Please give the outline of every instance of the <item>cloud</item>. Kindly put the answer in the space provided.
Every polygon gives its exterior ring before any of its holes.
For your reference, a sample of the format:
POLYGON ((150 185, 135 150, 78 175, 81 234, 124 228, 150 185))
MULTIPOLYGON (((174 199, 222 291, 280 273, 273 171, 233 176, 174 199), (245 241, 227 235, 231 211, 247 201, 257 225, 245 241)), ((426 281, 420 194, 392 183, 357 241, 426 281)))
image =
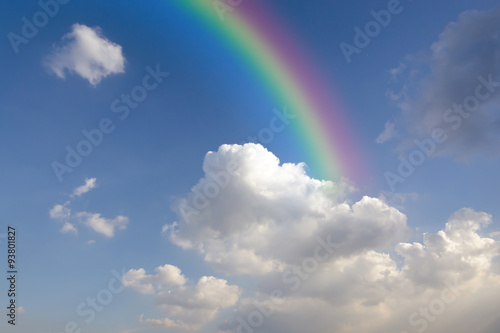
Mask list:
POLYGON ((155 268, 156 275, 147 275, 143 267, 137 270, 133 269, 129 270, 123 277, 122 281, 124 286, 131 287, 143 294, 151 294, 155 293, 156 289, 161 289, 165 286, 185 285, 187 279, 182 274, 180 269, 174 266, 166 264, 166 265, 155 268))
POLYGON ((260 288, 254 296, 242 299, 232 321, 221 325, 221 329, 235 331, 239 326, 242 332, 249 329, 264 333, 279 332, 297 333, 306 331, 319 332, 331 331, 345 333, 406 332, 464 332, 497 333, 498 315, 491 310, 500 307, 500 278, 491 268, 493 260, 500 254, 500 242, 479 235, 482 228, 491 222, 491 216, 467 208, 458 211, 450 217, 444 229, 435 234, 425 233, 423 243, 399 243, 395 248, 399 255, 369 250, 355 255, 339 257, 334 261, 321 262, 315 271, 302 266, 302 271, 285 279, 271 275, 267 276, 259 283, 260 288), (284 296, 272 302, 271 290, 279 290, 284 296))
POLYGON ((71 197, 78 197, 90 191, 96 187, 97 186, 96 182, 96 178, 92 178, 88 179, 89 178, 85 179, 85 184, 74 189, 73 194, 72 192, 71 197))
POLYGON ((101 234, 109 238, 114 237, 115 229, 122 230, 126 229, 129 221, 128 217, 122 216, 120 215, 113 219, 106 218, 102 217, 100 213, 92 213, 83 211, 85 212, 77 212, 76 216, 82 223, 92 229, 96 232, 101 234))
POLYGON ((54 206, 49 212, 50 217, 53 219, 62 220, 68 220, 71 214, 71 209, 67 207, 70 203, 71 202, 67 201, 63 205, 59 204, 54 205, 54 206))
POLYGON ((401 62, 398 67, 389 70, 391 77, 390 82, 397 82, 399 78, 400 75, 406 71, 407 65, 405 62, 401 62))
POLYGON ((404 214, 375 198, 364 197, 358 202, 351 204, 342 199, 348 186, 313 179, 306 175, 304 164, 279 163, 279 159, 260 145, 246 143, 244 146, 234 145, 222 145, 217 152, 209 152, 205 158, 203 168, 205 175, 193 188, 190 194, 179 202, 176 209, 179 213, 179 220, 163 228, 164 234, 175 244, 183 248, 197 250, 214 269, 230 274, 243 274, 262 275, 280 271, 309 255, 317 245, 316 239, 328 234, 332 235, 332 242, 339 243, 341 250, 333 256, 355 254, 371 248, 383 249, 398 241, 405 239, 409 232, 404 214), (234 165, 233 175, 223 174, 229 165, 234 165), (217 190, 217 182, 226 186, 217 190), (198 207, 205 200, 205 207, 198 207))
POLYGON ((222 145, 217 151, 207 153, 203 165, 204 175, 185 198, 180 199, 175 207, 179 220, 163 227, 162 232, 170 241, 187 250, 194 250, 212 267, 225 273, 244 275, 234 278, 239 281, 254 278, 241 298, 243 288, 212 276, 204 276, 195 284, 191 284, 177 267, 168 265, 157 267, 152 275, 141 268, 128 270, 123 279, 124 285, 144 294, 152 294, 156 303, 167 315, 159 319, 140 317, 142 323, 176 331, 203 331, 210 323, 210 331, 227 332, 297 333, 311 332, 367 333, 390 332, 424 332, 428 333, 457 332, 497 333, 499 321, 495 311, 500 305, 500 277, 497 263, 500 250, 499 232, 491 231, 485 234, 484 230, 492 221, 491 215, 468 208, 461 209, 452 214, 442 229, 435 233, 424 233, 418 242, 408 242, 409 229, 406 224, 406 216, 386 201, 403 202, 415 194, 401 194, 391 199, 382 194, 381 199, 365 197, 354 203, 348 201, 349 186, 314 179, 306 175, 303 164, 280 163, 276 156, 258 144, 222 145))
POLYGON ((458 159, 468 159, 479 154, 495 157, 499 156, 497 147, 500 143, 500 78, 500 8, 489 11, 468 10, 462 13, 455 22, 449 23, 424 55, 406 57, 405 63, 393 71, 397 76, 400 84, 399 93, 390 93, 391 98, 401 111, 402 124, 406 124, 410 136, 400 146, 401 150, 412 146, 415 139, 431 138, 432 131, 437 128, 443 129, 447 137, 446 141, 438 145, 437 154, 451 155, 458 159))
MULTIPOLYGON (((213 294, 207 291, 227 285, 214 277, 201 279, 196 286, 183 285, 167 290, 161 290, 148 280, 156 276, 133 270, 139 289, 153 293, 157 304, 167 311, 167 317, 160 319, 141 318, 141 322, 179 330, 198 330, 219 318, 214 310, 215 305, 233 307, 233 312, 227 312, 228 319, 217 322, 219 332, 297 333, 302 332, 374 333, 379 332, 460 332, 497 333, 498 319, 494 310, 500 306, 500 278, 496 262, 500 253, 500 241, 482 234, 493 218, 489 214, 468 208, 461 209, 450 216, 443 229, 435 233, 423 233, 421 242, 409 242, 405 215, 388 203, 392 201, 402 202, 415 194, 406 194, 391 198, 382 195, 380 199, 365 196, 357 202, 349 202, 347 186, 316 180, 306 175, 303 164, 280 163, 277 157, 258 144, 222 145, 217 151, 207 153, 203 165, 204 175, 185 198, 180 199, 175 207, 180 219, 163 227, 162 232, 170 241, 187 250, 195 251, 216 270, 256 278, 254 286, 247 289, 244 298, 236 298, 236 285, 228 294, 233 296, 233 302, 221 303, 223 292, 214 293, 214 299, 200 295, 213 294)), ((488 232, 493 237, 498 233, 488 232)))
POLYGON ((194 331, 199 330, 206 324, 215 318, 220 310, 233 306, 237 303, 241 291, 239 287, 232 285, 228 285, 227 281, 210 276, 202 276, 195 285, 186 285, 188 281, 177 267, 170 265, 156 267, 154 275, 149 274, 142 268, 129 270, 123 277, 122 282, 124 286, 133 288, 142 294, 155 294, 155 303, 166 312, 167 317, 159 319, 145 319, 141 314, 140 321, 147 324, 167 328, 175 328, 194 331))
MULTIPOLYGON (((72 233, 76 235, 78 234, 78 229, 75 224, 79 223, 82 224, 96 232, 101 234, 109 238, 114 237, 116 230, 122 230, 126 229, 129 222, 128 217, 120 215, 113 219, 102 217, 101 214, 83 211, 81 212, 73 213, 69 207, 71 205, 71 201, 67 201, 63 204, 56 204, 49 212, 49 216, 53 219, 64 223, 60 231, 63 233, 72 233)), ((78 197, 97 187, 96 178, 85 179, 85 184, 74 189, 70 196, 71 198, 78 197)), ((96 241, 89 240, 88 245, 93 243, 96 241)))
POLYGON ((59 77, 64 79, 66 70, 70 73, 75 72, 83 78, 89 81, 91 85, 95 86, 104 78, 111 74, 124 73, 125 58, 122 53, 122 47, 110 41, 103 35, 102 30, 98 27, 93 28, 80 24, 73 24, 71 32, 62 37, 61 44, 54 49, 52 55, 47 58, 45 62, 46 66, 59 77))
POLYGON ((377 137, 376 142, 376 143, 381 144, 387 141, 388 141, 394 137, 396 133, 395 128, 395 124, 391 122, 386 122, 384 131, 377 137))
POLYGON ((72 233, 76 235, 78 232, 77 228, 72 224, 68 222, 66 222, 61 229, 61 232, 64 233, 72 233))

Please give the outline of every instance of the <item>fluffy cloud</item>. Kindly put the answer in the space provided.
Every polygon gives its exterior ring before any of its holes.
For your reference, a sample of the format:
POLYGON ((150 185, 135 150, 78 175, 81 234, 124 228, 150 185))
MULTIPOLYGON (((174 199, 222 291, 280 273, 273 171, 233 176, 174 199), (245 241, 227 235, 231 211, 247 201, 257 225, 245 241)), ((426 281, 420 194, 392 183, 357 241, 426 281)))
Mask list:
POLYGON ((63 36, 61 43, 46 60, 46 66, 60 78, 65 78, 65 71, 74 72, 90 82, 94 86, 98 84, 101 80, 111 74, 124 73, 125 58, 122 53, 122 47, 110 41, 104 37, 100 28, 96 27, 92 28, 81 24, 73 24, 71 32, 63 36))
POLYGON ((305 266, 292 275, 268 276, 260 283, 260 290, 255 296, 241 300, 232 322, 221 325, 221 329, 240 332, 302 332, 306 331, 321 332, 331 331, 343 333, 408 332, 463 332, 494 333, 498 331, 498 318, 495 312, 489 310, 500 307, 500 277, 491 270, 492 261, 500 254, 500 242, 480 235, 481 228, 491 222, 491 217, 487 214, 469 209, 462 209, 451 216, 444 229, 435 234, 425 234, 423 243, 400 243, 395 248, 400 256, 369 250, 359 254, 338 258, 331 262, 318 263, 317 269, 305 266), (271 297, 277 290, 282 297, 278 298, 271 297))
POLYGON ((500 38, 500 8, 489 11, 467 11, 461 14, 456 22, 450 23, 439 36, 425 57, 407 56, 405 62, 392 72, 393 77, 390 81, 396 83, 400 92, 389 92, 390 97, 402 111, 403 124, 407 124, 411 138, 401 144, 400 148, 405 149, 413 146, 414 138, 422 139, 431 137, 432 131, 437 128, 443 129, 447 137, 446 141, 438 145, 436 153, 451 155, 459 159, 466 159, 478 154, 498 155, 500 119, 500 38))
MULTIPOLYGON (((443 229, 435 233, 424 233, 420 242, 407 243, 408 228, 405 215, 387 203, 384 195, 379 199, 364 196, 359 202, 351 203, 345 199, 350 186, 312 179, 306 175, 303 164, 281 164, 275 156, 260 145, 222 145, 217 151, 207 153, 203 166, 205 175, 175 207, 180 220, 163 227, 162 233, 183 249, 196 251, 213 267, 226 273, 246 275, 255 279, 241 299, 242 289, 222 279, 204 276, 195 285, 185 278, 177 267, 166 265, 157 267, 151 275, 141 268, 129 270, 123 277, 123 284, 141 293, 153 295, 155 302, 166 314, 162 319, 139 317, 142 323, 176 331, 208 331, 247 333, 313 332, 374 333, 382 332, 427 333, 456 332, 497 333, 500 321, 495 310, 500 306, 500 272, 497 261, 500 251, 499 232, 483 232, 492 220, 491 215, 468 208, 460 209, 449 218, 443 229), (220 310, 231 308, 223 317, 220 310)), ((415 194, 401 194, 400 201, 415 194)))
POLYGON ((227 281, 210 276, 204 276, 194 285, 186 285, 188 281, 182 274, 179 268, 169 265, 165 265, 155 268, 156 275, 148 275, 143 268, 129 270, 123 277, 122 281, 124 286, 131 287, 144 294, 155 294, 155 301, 166 313, 167 317, 159 319, 146 319, 141 315, 140 321, 150 325, 194 331, 199 330, 206 324, 215 318, 220 310, 233 306, 237 303, 241 291, 237 286, 228 285, 227 281))
POLYGON ((78 187, 74 189, 73 193, 72 193, 71 197, 78 197, 90 191, 96 187, 97 186, 96 179, 96 178, 85 179, 85 184, 78 187))
POLYGON ((217 270, 232 274, 249 274, 260 275, 281 271, 287 266, 301 260, 314 251, 318 239, 331 234, 331 242, 338 243, 339 249, 332 258, 358 253, 368 249, 385 249, 395 242, 404 239, 408 233, 405 215, 378 199, 366 197, 352 204, 342 200, 346 186, 338 186, 332 182, 313 179, 306 175, 303 164, 280 164, 276 157, 260 145, 248 144, 243 146, 235 145, 222 145, 217 152, 210 152, 206 155, 203 167, 205 175, 186 198, 180 201, 177 207, 181 220, 164 227, 164 232, 172 242, 182 247, 195 249, 217 270))
MULTIPOLYGON (((205 175, 175 207, 180 220, 164 227, 162 232, 171 241, 184 249, 197 251, 213 268, 227 273, 258 277, 255 286, 246 291, 244 298, 223 305, 236 307, 228 321, 218 321, 219 332, 333 332, 346 333, 407 332, 458 332, 497 333, 499 321, 493 309, 500 307, 500 278, 496 260, 500 252, 500 242, 495 231, 484 234, 484 228, 491 223, 491 215, 468 208, 461 209, 451 216, 441 231, 423 234, 421 242, 407 243, 408 229, 405 215, 387 203, 385 195, 379 199, 367 197, 352 203, 344 198, 349 194, 348 186, 312 179, 306 175, 302 164, 281 164, 275 156, 260 145, 222 145, 217 151, 207 153, 203 166, 205 175)), ((174 290, 155 291, 156 303, 167 310, 168 316, 162 319, 140 319, 144 322, 182 330, 197 330, 204 326, 193 322, 191 318, 203 318, 203 324, 221 318, 210 312, 207 298, 194 296, 204 288, 183 285, 174 290)), ((140 281, 154 276, 139 270, 134 272, 140 281)), ((395 200, 401 202, 412 193, 395 200)), ((140 284, 146 291, 150 286, 140 284)))
POLYGON ((98 213, 80 212, 75 215, 81 222, 92 229, 96 232, 104 235, 109 238, 113 237, 116 229, 122 230, 126 229, 129 222, 128 217, 122 216, 120 215, 113 219, 105 218, 98 213))
POLYGON ((155 292, 155 288, 160 289, 165 286, 174 285, 184 285, 187 281, 179 268, 178 268, 169 264, 155 268, 156 275, 147 275, 144 269, 141 268, 137 270, 133 269, 129 270, 123 277, 123 286, 131 287, 143 294, 152 294, 155 292))

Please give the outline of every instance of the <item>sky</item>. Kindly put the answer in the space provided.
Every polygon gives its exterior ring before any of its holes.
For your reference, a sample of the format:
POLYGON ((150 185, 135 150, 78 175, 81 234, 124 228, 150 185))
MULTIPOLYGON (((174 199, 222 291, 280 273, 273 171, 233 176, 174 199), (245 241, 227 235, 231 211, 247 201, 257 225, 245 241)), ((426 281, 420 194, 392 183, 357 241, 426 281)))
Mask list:
POLYGON ((92 333, 181 332, 220 333, 293 332, 498 333, 500 326, 497 310, 500 305, 500 209, 497 201, 500 185, 500 8, 495 0, 394 1, 204 0, 110 1, 43 0, 6 2, 0 14, 0 192, 0 227, 1 279, 2 332, 92 333), (8 235, 15 228, 15 296, 9 296, 8 235), (8 317, 10 301, 15 303, 15 317, 8 317))

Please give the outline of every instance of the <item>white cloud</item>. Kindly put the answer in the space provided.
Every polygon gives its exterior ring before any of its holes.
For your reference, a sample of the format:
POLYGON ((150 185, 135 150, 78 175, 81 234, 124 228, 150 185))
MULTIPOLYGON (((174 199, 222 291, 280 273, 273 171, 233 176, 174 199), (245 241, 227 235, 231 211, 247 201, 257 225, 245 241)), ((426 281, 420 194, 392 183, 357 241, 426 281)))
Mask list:
POLYGON ((88 179, 89 178, 85 179, 85 184, 74 189, 73 194, 72 192, 71 197, 78 197, 90 191, 96 187, 97 186, 96 179, 97 178, 92 178, 88 179))
MULTIPOLYGON (((429 333, 458 332, 498 333, 498 317, 493 310, 500 306, 500 279, 494 262, 500 253, 500 241, 482 235, 482 229, 492 221, 490 215, 467 208, 458 211, 450 217, 443 229, 436 233, 424 233, 422 242, 409 243, 405 241, 408 234, 405 215, 387 202, 396 201, 401 203, 408 198, 415 198, 416 194, 402 194, 392 198, 382 195, 380 199, 365 197, 353 204, 346 200, 346 187, 316 180, 307 176, 301 164, 280 164, 276 157, 259 145, 249 144, 243 146, 225 145, 206 155, 203 166, 205 175, 176 207, 180 220, 163 227, 162 233, 182 248, 195 250, 213 267, 226 273, 260 277, 237 304, 230 320, 217 323, 219 332, 241 332, 286 333, 319 332, 360 333, 425 331, 429 333), (283 292, 280 300, 270 301, 272 290, 283 292), (225 174, 230 164, 232 171, 225 174), (205 200, 204 193, 212 197, 205 200)), ((155 292, 156 302, 168 312, 164 319, 142 319, 143 322, 180 330, 199 330, 203 325, 195 323, 192 318, 204 318, 203 323, 212 322, 218 317, 208 310, 202 312, 203 304, 211 304, 202 297, 194 297, 196 288, 183 285, 175 290, 155 292)))
POLYGON ((68 206, 70 202, 68 201, 62 205, 58 204, 54 205, 54 206, 49 212, 50 217, 53 219, 62 220, 68 220, 71 214, 71 209, 66 206, 68 206))
POLYGON ((77 228, 72 224, 68 222, 65 222, 65 223, 61 229, 61 232, 64 233, 72 233, 76 235, 78 232, 77 228))
POLYGON ((414 147, 413 140, 430 138, 434 129, 443 129, 447 137, 445 142, 437 145, 436 154, 450 155, 460 159, 468 159, 480 154, 490 157, 499 157, 497 148, 500 143, 500 124, 499 120, 500 112, 500 8, 489 11, 468 10, 462 13, 455 22, 449 23, 424 56, 405 57, 405 66, 400 65, 396 71, 400 82, 400 93, 389 92, 389 96, 401 111, 402 124, 407 124, 409 137, 400 144, 401 150, 414 147), (401 78, 405 69, 408 74, 405 80, 401 78), (485 80, 478 80, 480 76, 485 80), (483 83, 490 80, 490 84, 483 83))
POLYGON ((123 277, 122 281, 124 286, 131 287, 143 294, 153 294, 156 290, 160 290, 166 286, 184 285, 187 280, 182 274, 180 269, 174 266, 166 264, 166 265, 155 268, 156 275, 148 275, 143 268, 129 270, 123 277))
POLYGON ((332 241, 341 244, 341 250, 334 256, 354 254, 371 248, 386 249, 390 244, 404 239, 408 234, 405 215, 376 198, 365 197, 357 203, 350 204, 342 199, 346 188, 327 181, 321 181, 307 177, 303 164, 280 164, 276 157, 260 145, 247 144, 243 146, 235 145, 222 145, 217 152, 210 152, 206 155, 203 167, 205 174, 189 195, 178 203, 179 221, 163 229, 164 233, 175 244, 187 249, 195 249, 217 270, 230 274, 247 274, 262 275, 283 270, 286 266, 301 260, 312 252, 317 245, 316 238, 332 234, 332 241), (210 194, 217 182, 212 177, 219 177, 219 182, 224 182, 224 171, 231 163, 237 166, 224 187, 214 196, 210 194), (206 200, 205 208, 201 207, 192 212, 203 200, 198 193, 206 193, 214 198, 206 200))
POLYGON ((367 333, 390 332, 424 332, 429 333, 458 332, 497 333, 499 321, 495 311, 500 305, 500 280, 497 259, 500 254, 500 240, 496 240, 497 231, 485 237, 482 230, 491 223, 492 216, 469 208, 460 209, 449 218, 444 228, 436 233, 424 233, 421 242, 406 243, 408 232, 406 216, 386 201, 403 202, 416 194, 402 194, 390 199, 383 195, 380 199, 364 197, 354 204, 345 199, 347 186, 312 179, 306 175, 302 164, 280 164, 275 156, 260 145, 222 145, 217 152, 208 152, 202 165, 205 175, 177 205, 179 221, 163 227, 162 233, 182 248, 195 250, 213 267, 226 273, 258 277, 241 298, 241 288, 216 277, 202 277, 194 286, 185 279, 178 268, 168 265, 158 267, 152 275, 143 269, 131 270, 123 277, 124 284, 142 293, 154 295, 155 303, 166 312, 166 316, 158 319, 139 319, 143 323, 177 331, 202 331, 210 324, 210 331, 227 332, 297 333, 310 332, 367 333), (232 308, 233 312, 225 311, 225 318, 220 310, 232 308), (200 196, 204 194, 211 196, 209 200, 200 196))
POLYGON ((354 255, 341 257, 331 262, 320 263, 315 271, 309 273, 303 268, 301 273, 283 281, 280 276, 267 276, 260 284, 260 291, 254 296, 241 300, 232 322, 220 325, 222 329, 233 331, 250 323, 258 308, 263 308, 273 313, 254 328, 259 332, 268 333, 284 332, 291 333, 308 331, 315 332, 333 331, 343 333, 410 332, 438 333, 443 332, 467 332, 498 333, 498 318, 496 313, 490 310, 500 307, 500 277, 491 270, 492 261, 500 254, 500 242, 479 235, 481 228, 491 222, 491 217, 487 214, 463 208, 451 216, 444 229, 435 234, 425 234, 423 243, 400 243, 395 247, 403 260, 401 265, 398 256, 370 250, 354 255), (284 295, 279 301, 270 301, 269 290, 280 289, 284 295), (241 324, 237 317, 242 318, 246 324, 241 324), (296 290, 291 289, 299 282, 296 290))
POLYGON ((241 291, 237 286, 228 285, 227 281, 210 276, 204 276, 200 278, 196 285, 185 285, 188 281, 182 274, 179 268, 171 265, 166 265, 155 268, 155 275, 147 274, 143 268, 129 270, 123 277, 122 281, 124 286, 133 288, 143 294, 155 294, 155 303, 161 307, 166 313, 167 317, 159 319, 145 319, 141 314, 140 321, 150 325, 194 331, 199 330, 205 325, 216 317, 220 310, 233 306, 237 303, 241 291))
POLYGON ((96 232, 104 235, 109 238, 114 237, 115 229, 122 230, 126 229, 129 222, 128 217, 122 216, 120 215, 113 219, 105 218, 98 213, 82 212, 77 212, 76 216, 82 223, 94 230, 96 232))
POLYGON ((195 286, 182 286, 174 290, 160 293, 157 297, 156 302, 162 306, 170 317, 175 318, 174 322, 164 322, 162 326, 169 327, 179 327, 191 330, 199 330, 206 324, 215 318, 220 310, 233 306, 237 303, 241 290, 236 286, 232 285, 228 285, 226 280, 216 278, 212 276, 203 276, 195 286))
MULTIPOLYGON (((64 223, 60 231, 63 233, 72 233, 76 235, 78 234, 78 229, 75 223, 82 223, 87 227, 109 238, 113 237, 116 230, 122 230, 126 229, 129 222, 128 217, 122 216, 120 215, 113 219, 102 217, 100 213, 82 212, 73 213, 69 207, 72 201, 67 201, 63 204, 56 204, 49 212, 50 217, 53 219, 64 223)), ((74 189, 70 197, 78 197, 97 187, 96 178, 85 179, 85 184, 74 189)), ((93 243, 96 241, 89 240, 88 245, 93 243)))
POLYGON ((377 137, 376 142, 376 143, 381 144, 393 138, 396 134, 395 127, 395 123, 390 122, 386 122, 384 131, 377 137))
POLYGON ((101 29, 97 27, 92 28, 81 24, 73 24, 71 32, 62 37, 61 44, 54 49, 53 54, 46 59, 46 64, 59 78, 65 78, 66 69, 70 73, 74 72, 86 79, 94 86, 98 84, 101 80, 111 74, 124 73, 125 59, 123 55, 121 46, 108 40, 103 34, 101 29))
POLYGON ((481 227, 491 222, 491 216, 481 212, 476 212, 471 209, 461 209, 450 217, 445 229, 435 234, 424 234, 423 244, 417 243, 412 244, 404 243, 399 244, 396 249, 405 259, 405 266, 402 271, 410 280, 417 284, 437 285, 442 280, 455 278, 449 274, 458 275, 462 279, 482 278, 482 274, 489 272, 493 258, 499 255, 500 246, 493 238, 481 237, 478 233, 481 227))

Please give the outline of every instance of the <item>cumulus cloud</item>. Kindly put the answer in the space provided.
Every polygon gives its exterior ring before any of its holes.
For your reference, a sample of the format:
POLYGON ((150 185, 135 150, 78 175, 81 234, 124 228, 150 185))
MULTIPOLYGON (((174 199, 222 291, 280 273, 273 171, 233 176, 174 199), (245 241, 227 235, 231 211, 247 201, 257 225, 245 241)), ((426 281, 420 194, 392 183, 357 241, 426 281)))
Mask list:
POLYGON ((123 277, 122 281, 124 286, 131 287, 143 294, 153 294, 157 289, 161 289, 165 286, 176 285, 184 285, 187 281, 184 275, 182 275, 181 270, 174 266, 166 264, 166 265, 157 267, 155 270, 156 274, 149 276, 143 268, 129 270, 123 277))
MULTIPOLYGON (((163 227, 162 232, 170 241, 187 250, 197 251, 212 267, 225 273, 251 276, 258 279, 242 298, 223 305, 235 308, 228 320, 218 322, 218 332, 333 332, 346 333, 406 332, 458 332, 497 333, 498 327, 497 314, 491 310, 500 307, 500 277, 495 263, 500 253, 500 243, 495 232, 483 233, 493 217, 466 207, 454 213, 438 233, 423 233, 421 242, 407 242, 408 232, 405 215, 390 205, 391 201, 403 202, 416 194, 405 194, 392 199, 383 195, 379 198, 364 197, 356 202, 348 202, 348 187, 314 179, 306 175, 303 164, 280 164, 276 156, 259 145, 222 145, 217 151, 207 153, 203 166, 205 175, 175 207, 179 220, 163 227)), ((145 323, 181 330, 197 330, 204 326, 193 322, 190 318, 204 318, 203 324, 220 318, 211 312, 208 300, 201 296, 203 288, 183 285, 171 290, 160 290, 147 280, 157 276, 131 270, 139 283, 135 289, 154 292, 156 303, 167 311, 167 317, 162 319, 140 319, 145 323)))
POLYGON ((85 184, 78 187, 74 189, 73 194, 72 192, 71 197, 78 197, 90 191, 96 187, 97 186, 96 179, 97 178, 92 178, 88 179, 89 178, 85 179, 85 184))
POLYGON ((402 123, 406 124, 410 137, 401 144, 400 148, 405 149, 413 146, 413 140, 431 137, 433 129, 443 129, 447 137, 445 142, 438 145, 436 153, 450 155, 460 159, 467 159, 479 154, 498 157, 498 146, 500 142, 500 57, 500 8, 489 11, 481 11, 471 10, 463 12, 456 21, 449 24, 434 42, 425 56, 409 56, 391 73, 397 76, 398 80, 391 79, 391 83, 400 84, 397 88, 391 89, 389 96, 401 111, 402 123))
POLYGON ((320 181, 307 176, 303 164, 280 163, 277 157, 260 145, 246 143, 244 146, 234 145, 222 145, 217 152, 209 152, 205 158, 203 168, 205 175, 193 188, 190 194, 179 202, 176 208, 180 216, 180 220, 163 228, 164 234, 174 243, 186 249, 196 249, 216 270, 231 274, 247 274, 262 275, 279 271, 310 254, 317 245, 315 239, 328 235, 332 236, 331 242, 339 243, 340 250, 333 256, 354 254, 369 249, 383 249, 405 238, 408 233, 405 215, 378 199, 366 197, 352 204, 342 199, 347 188, 328 181, 320 181), (226 172, 230 165, 231 173, 226 172))
POLYGON ((304 265, 292 275, 270 276, 264 278, 256 295, 242 300, 231 323, 223 323, 220 329, 245 332, 250 329, 260 332, 302 332, 306 331, 321 332, 331 331, 344 333, 407 332, 467 332, 494 333, 498 331, 498 317, 491 309, 500 307, 500 277, 491 270, 492 261, 499 255, 500 243, 490 238, 479 235, 482 228, 492 221, 490 215, 470 209, 462 209, 451 216, 444 229, 435 234, 425 234, 423 243, 399 243, 395 248, 398 255, 370 250, 354 255, 340 257, 331 262, 319 262, 317 269, 304 265), (272 298, 272 291, 280 290, 281 298, 272 298))
POLYGON ((77 74, 89 81, 91 85, 95 86, 104 78, 110 75, 124 72, 125 59, 123 55, 121 46, 108 40, 103 34, 99 27, 90 27, 80 24, 73 24, 71 32, 63 36, 60 44, 54 49, 52 54, 45 61, 47 67, 59 77, 64 79, 66 71, 77 74))
POLYGON ((160 319, 146 319, 141 314, 140 321, 149 325, 193 331, 198 330, 216 317, 220 310, 233 306, 237 303, 241 291, 239 287, 232 285, 228 285, 227 281, 210 276, 204 276, 194 285, 187 285, 188 280, 182 274, 180 269, 171 265, 166 265, 155 268, 155 274, 147 274, 143 268, 129 270, 123 277, 122 282, 124 286, 133 288, 143 294, 154 294, 156 304, 164 310, 167 316, 160 319))
POLYGON ((109 238, 113 237, 115 233, 115 229, 122 230, 126 229, 129 222, 128 217, 122 216, 120 215, 113 219, 103 217, 98 213, 83 212, 79 212, 75 215, 82 223, 92 229, 96 232, 101 234, 109 238))
POLYGON ((170 265, 160 266, 150 275, 143 268, 129 270, 123 277, 123 284, 141 293, 153 295, 155 302, 167 314, 162 318, 148 319, 143 315, 139 318, 142 323, 176 331, 204 331, 210 325, 210 331, 247 333, 254 332, 270 333, 335 332, 343 333, 414 332, 440 333, 445 332, 497 333, 500 322, 495 311, 500 305, 500 278, 497 261, 500 251, 499 232, 484 230, 493 220, 489 214, 465 207, 452 214, 441 230, 435 233, 424 233, 418 242, 409 242, 405 215, 387 203, 392 200, 402 202, 416 194, 404 194, 392 199, 382 195, 380 199, 365 196, 357 202, 347 200, 349 186, 314 179, 306 175, 303 164, 281 164, 275 156, 258 144, 238 145, 225 145, 205 156, 203 167, 205 175, 175 207, 180 220, 163 227, 162 232, 170 241, 187 250, 195 251, 214 268, 228 274, 239 274, 256 279, 241 298, 242 288, 215 277, 203 276, 195 285, 186 279, 178 268, 170 265), (222 316, 221 309, 233 309, 222 316))

